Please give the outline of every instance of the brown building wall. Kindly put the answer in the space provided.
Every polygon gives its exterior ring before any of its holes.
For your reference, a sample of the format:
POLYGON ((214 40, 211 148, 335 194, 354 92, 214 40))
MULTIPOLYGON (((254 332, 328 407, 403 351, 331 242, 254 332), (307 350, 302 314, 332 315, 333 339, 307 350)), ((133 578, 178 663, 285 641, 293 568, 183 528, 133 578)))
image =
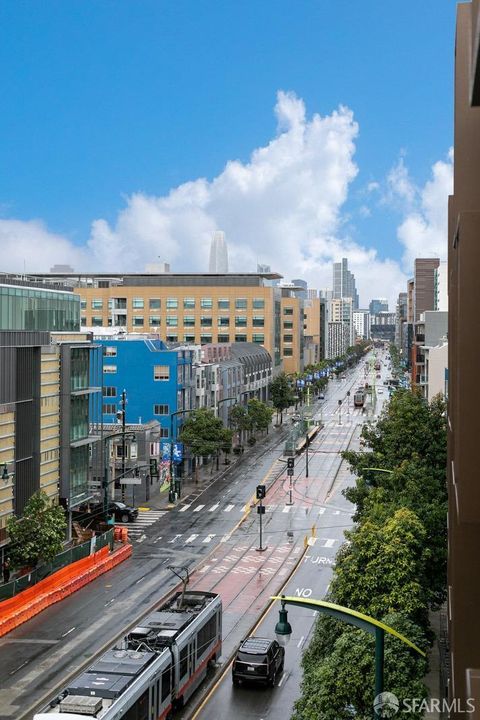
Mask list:
MULTIPOLYGON (((480 107, 471 107, 470 94, 472 84, 472 38, 476 35, 477 19, 472 23, 472 10, 478 15, 478 1, 473 7, 470 3, 460 4, 457 11, 455 86, 455 143, 454 196, 450 198, 448 247, 449 275, 449 393, 448 416, 448 463, 447 467, 449 495, 448 540, 449 639, 451 663, 451 678, 450 697, 459 699, 464 704, 467 697, 475 697, 477 710, 467 717, 480 719, 480 696, 475 678, 480 666, 480 484, 478 442, 480 432, 478 414, 480 403, 480 387, 478 380, 480 349, 480 329, 478 325, 480 245, 480 107)), ((458 711, 451 714, 454 720, 466 716, 458 711)), ((476 57, 473 63, 474 70, 478 61, 476 57)))
POLYGON ((416 258, 414 265, 414 321, 418 323, 421 314, 427 310, 435 310, 435 270, 439 265, 439 260, 432 258, 416 258))
POLYGON ((288 374, 301 372, 303 368, 303 301, 297 297, 281 297, 281 325, 282 329, 281 340, 281 354, 283 362, 283 371, 288 374))

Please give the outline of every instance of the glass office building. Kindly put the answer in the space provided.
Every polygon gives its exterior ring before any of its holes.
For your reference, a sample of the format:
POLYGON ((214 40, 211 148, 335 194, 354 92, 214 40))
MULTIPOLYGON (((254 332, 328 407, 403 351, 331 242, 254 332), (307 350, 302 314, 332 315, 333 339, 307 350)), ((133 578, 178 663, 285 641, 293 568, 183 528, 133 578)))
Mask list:
POLYGON ((22 286, 4 284, 0 277, 0 330, 56 331, 61 332, 80 331, 80 297, 72 292, 35 288, 30 285, 22 286))

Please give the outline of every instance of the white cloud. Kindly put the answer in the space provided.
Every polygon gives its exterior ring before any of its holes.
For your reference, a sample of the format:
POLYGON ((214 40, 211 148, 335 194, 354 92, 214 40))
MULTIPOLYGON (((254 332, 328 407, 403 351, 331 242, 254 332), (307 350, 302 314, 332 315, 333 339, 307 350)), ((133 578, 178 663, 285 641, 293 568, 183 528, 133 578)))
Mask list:
POLYGON ((389 184, 392 195, 403 201, 403 208, 404 218, 397 230, 397 237, 404 247, 404 263, 406 268, 412 268, 415 257, 427 257, 431 256, 446 259, 447 253, 448 197, 453 191, 453 152, 451 148, 446 160, 437 161, 432 167, 432 176, 420 189, 412 182, 402 160, 389 175, 389 184))
MULTIPOLYGON (((287 278, 304 277, 311 287, 331 286, 332 262, 345 256, 357 278, 362 302, 366 303, 372 295, 394 297, 404 286, 406 277, 396 262, 379 260, 375 249, 361 246, 347 236, 347 216, 341 212, 351 185, 358 172, 354 157, 358 126, 349 107, 341 106, 329 115, 308 118, 304 102, 294 94, 280 91, 275 108, 277 131, 270 143, 253 151, 248 162, 229 161, 221 173, 211 181, 201 178, 178 186, 165 196, 131 195, 112 226, 104 218, 93 221, 87 245, 79 248, 64 238, 48 232, 42 224, 0 219, 0 237, 3 258, 0 269, 23 271, 23 257, 27 257, 27 271, 46 271, 55 263, 69 263, 78 270, 103 271, 142 271, 147 263, 155 262, 159 257, 170 262, 174 271, 206 271, 211 233, 218 228, 225 231, 229 248, 230 269, 234 271, 255 271, 257 262, 267 263, 287 278)), ((408 174, 400 166, 390 181, 403 200, 410 198, 408 174)), ((378 191, 378 183, 369 182, 368 192, 378 191)), ((430 195, 425 192, 425 209, 430 195)))

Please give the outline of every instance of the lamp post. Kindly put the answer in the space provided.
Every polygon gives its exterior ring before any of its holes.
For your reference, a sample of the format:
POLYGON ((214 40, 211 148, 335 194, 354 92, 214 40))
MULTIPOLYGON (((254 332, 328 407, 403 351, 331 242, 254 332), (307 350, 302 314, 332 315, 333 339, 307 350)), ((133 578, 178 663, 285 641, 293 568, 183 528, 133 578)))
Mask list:
MULTIPOLYGON (((112 433, 105 436, 99 441, 105 443, 104 456, 104 476, 102 481, 103 499, 103 512, 106 520, 108 516, 108 485, 115 481, 115 478, 109 481, 108 477, 109 471, 109 454, 108 449, 110 440, 120 435, 120 433, 112 433)), ((135 439, 135 433, 125 433, 124 438, 135 439)))
MULTIPOLYGON (((232 400, 236 400, 236 396, 229 396, 229 397, 221 399, 222 400, 217 401, 216 407, 217 411, 217 417, 219 417, 219 411, 218 409, 221 404, 228 401, 232 400)), ((216 470, 219 470, 219 462, 220 446, 217 450, 216 461, 216 470)), ((223 418, 222 421, 223 423, 223 418)))
POLYGON ((347 398, 347 412, 348 416, 350 414, 349 405, 350 394, 351 394, 349 389, 346 394, 347 398))
POLYGON ((176 494, 173 473, 173 446, 174 442, 173 433, 173 420, 175 416, 185 414, 192 411, 193 407, 189 409, 179 410, 171 413, 170 420, 170 441, 169 464, 170 483, 169 492, 169 503, 174 503, 176 494))
POLYGON ((340 399, 338 400, 339 418, 338 425, 342 425, 341 416, 341 412, 342 400, 340 399))
MULTIPOLYGON (((290 639, 292 632, 292 628, 288 620, 288 614, 286 608, 287 604, 321 612, 341 621, 351 624, 375 636, 375 698, 383 692, 384 686, 384 641, 385 633, 391 634, 425 658, 426 653, 404 636, 389 626, 369 616, 346 607, 323 601, 311 599, 303 599, 281 595, 272 597, 271 600, 280 600, 281 606, 279 613, 279 620, 274 628, 278 641, 284 643, 290 639)), ((375 719, 382 716, 375 711, 373 715, 375 719)))

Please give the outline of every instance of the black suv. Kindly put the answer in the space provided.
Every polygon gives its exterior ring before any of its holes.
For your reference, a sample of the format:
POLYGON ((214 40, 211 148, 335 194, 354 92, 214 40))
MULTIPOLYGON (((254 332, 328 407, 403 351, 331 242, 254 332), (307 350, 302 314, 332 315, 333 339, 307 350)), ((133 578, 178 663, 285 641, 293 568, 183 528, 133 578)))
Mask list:
POLYGON ((264 682, 274 688, 277 677, 283 670, 284 664, 285 651, 276 640, 254 637, 249 637, 242 642, 236 654, 232 667, 232 680, 234 685, 238 685, 243 681, 264 682))

